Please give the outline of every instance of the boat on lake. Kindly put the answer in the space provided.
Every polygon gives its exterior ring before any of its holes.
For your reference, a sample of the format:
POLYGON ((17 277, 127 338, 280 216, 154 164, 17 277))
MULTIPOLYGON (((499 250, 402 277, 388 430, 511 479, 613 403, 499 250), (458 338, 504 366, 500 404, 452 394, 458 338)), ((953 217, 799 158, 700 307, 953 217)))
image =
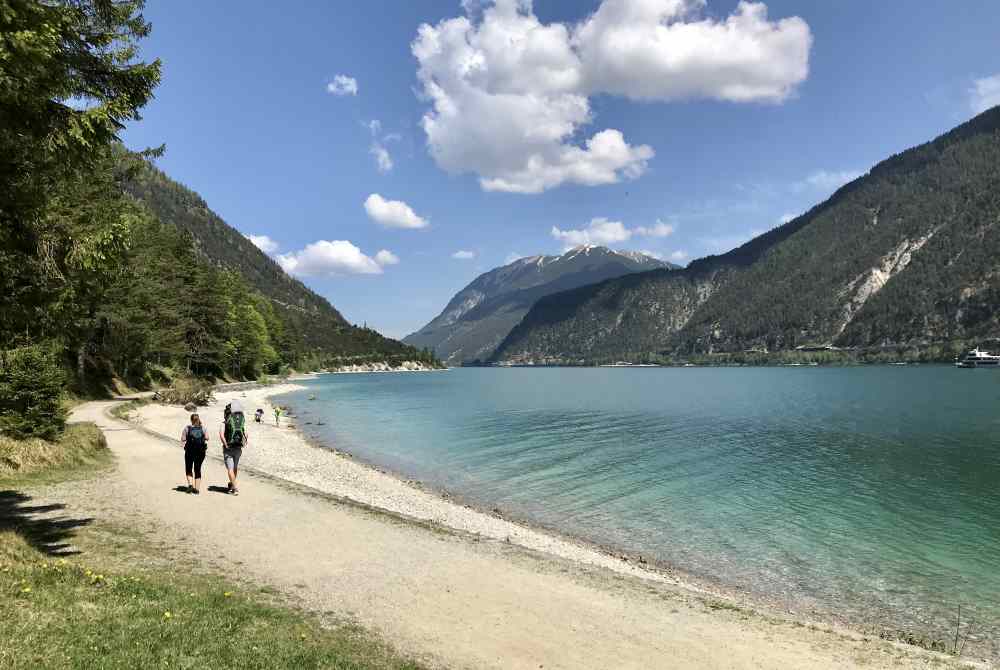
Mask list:
POLYGON ((961 368, 994 367, 1000 366, 1000 355, 992 354, 977 347, 965 354, 965 356, 956 360, 955 365, 961 368))

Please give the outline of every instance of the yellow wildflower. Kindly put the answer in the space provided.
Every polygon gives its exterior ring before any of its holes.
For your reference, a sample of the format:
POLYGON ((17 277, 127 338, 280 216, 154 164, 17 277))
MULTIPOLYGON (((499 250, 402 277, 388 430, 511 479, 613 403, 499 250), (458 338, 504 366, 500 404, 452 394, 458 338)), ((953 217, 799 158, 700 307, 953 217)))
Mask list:
POLYGON ((21 592, 26 594, 31 592, 32 590, 30 586, 28 587, 24 587, 21 592))
POLYGON ((172 615, 170 611, 166 611, 163 616, 165 620, 166 619, 170 619, 172 616, 172 615))
POLYGON ((224 592, 224 597, 230 597, 233 595, 232 592, 226 591, 228 592, 224 592))

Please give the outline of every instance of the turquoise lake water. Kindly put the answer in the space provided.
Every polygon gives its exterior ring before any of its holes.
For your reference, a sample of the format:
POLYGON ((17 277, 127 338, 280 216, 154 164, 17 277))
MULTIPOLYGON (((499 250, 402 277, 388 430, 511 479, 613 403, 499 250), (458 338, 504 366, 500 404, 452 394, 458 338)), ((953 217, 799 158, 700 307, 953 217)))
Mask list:
POLYGON ((328 375, 306 383, 308 390, 283 396, 305 433, 367 461, 445 489, 479 505, 664 562, 693 576, 806 611, 921 633, 953 631, 959 603, 976 639, 969 646, 995 657, 1000 620, 1000 370, 960 370, 942 365, 838 368, 463 369, 421 374, 328 375))

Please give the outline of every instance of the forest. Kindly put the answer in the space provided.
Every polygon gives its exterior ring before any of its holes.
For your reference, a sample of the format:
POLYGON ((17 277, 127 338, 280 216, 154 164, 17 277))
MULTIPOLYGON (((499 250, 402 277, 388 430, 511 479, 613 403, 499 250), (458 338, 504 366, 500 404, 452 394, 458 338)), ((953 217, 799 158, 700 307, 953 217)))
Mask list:
POLYGON ((165 147, 129 152, 118 139, 126 124, 141 121, 140 110, 150 101, 161 78, 161 61, 139 59, 139 45, 152 28, 142 15, 143 0, 0 0, 0 431, 16 436, 53 437, 62 428, 64 391, 86 396, 101 392, 117 379, 137 388, 178 375, 236 379, 356 362, 418 360, 433 364, 434 356, 347 323, 328 302, 291 278, 209 210, 196 194, 172 182, 151 165, 165 147))

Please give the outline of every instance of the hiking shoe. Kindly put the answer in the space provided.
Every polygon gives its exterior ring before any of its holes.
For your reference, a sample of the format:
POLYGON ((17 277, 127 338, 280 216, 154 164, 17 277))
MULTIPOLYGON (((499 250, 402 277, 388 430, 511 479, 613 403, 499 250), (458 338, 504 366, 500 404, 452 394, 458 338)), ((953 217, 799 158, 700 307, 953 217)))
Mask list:
POLYGON ((196 488, 193 488, 191 492, 196 495, 198 495, 200 494, 200 490, 196 488))
POLYGON ((187 487, 187 491, 190 495, 192 493, 196 493, 196 491, 194 487, 190 485, 187 487))
POLYGON ((231 494, 235 496, 238 495, 239 495, 239 491, 237 488, 233 487, 231 490, 231 494))

